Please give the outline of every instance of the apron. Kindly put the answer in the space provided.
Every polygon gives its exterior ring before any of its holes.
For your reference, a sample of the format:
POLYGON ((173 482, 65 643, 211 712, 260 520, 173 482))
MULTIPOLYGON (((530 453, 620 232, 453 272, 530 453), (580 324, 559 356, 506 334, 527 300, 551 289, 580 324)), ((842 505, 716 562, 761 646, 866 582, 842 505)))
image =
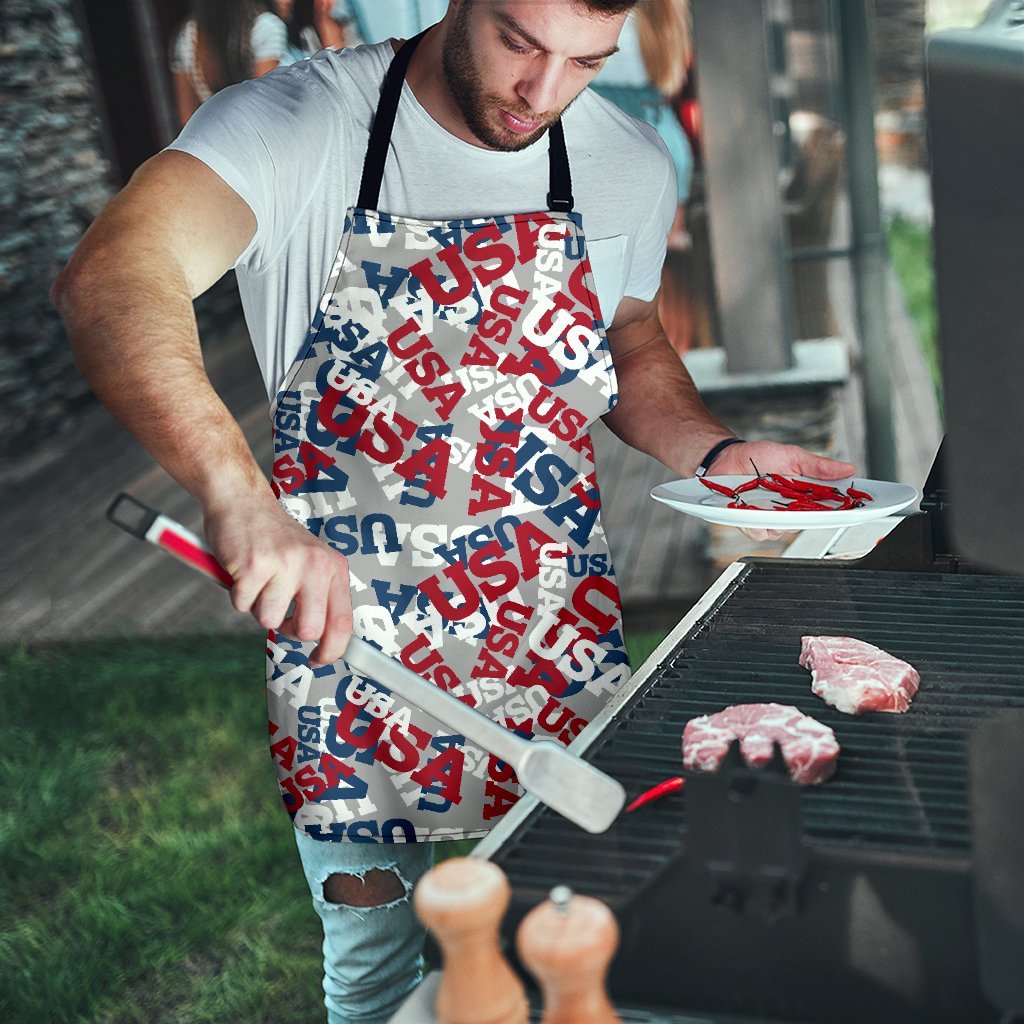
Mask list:
MULTIPOLYGON (((519 735, 569 743, 629 677, 617 587, 603 529, 589 426, 616 403, 615 378, 578 214, 573 212, 568 159, 560 121, 549 130, 550 186, 547 211, 440 221, 394 216, 376 209, 406 67, 420 36, 405 43, 388 68, 368 145, 358 203, 347 212, 340 250, 308 337, 274 404, 273 490, 286 511, 348 560, 356 635, 519 735)), ((297 829, 318 840, 387 843, 482 837, 522 795, 512 768, 348 667, 343 659, 313 671, 306 659, 314 647, 270 632, 267 653, 270 744, 283 798, 297 829)))

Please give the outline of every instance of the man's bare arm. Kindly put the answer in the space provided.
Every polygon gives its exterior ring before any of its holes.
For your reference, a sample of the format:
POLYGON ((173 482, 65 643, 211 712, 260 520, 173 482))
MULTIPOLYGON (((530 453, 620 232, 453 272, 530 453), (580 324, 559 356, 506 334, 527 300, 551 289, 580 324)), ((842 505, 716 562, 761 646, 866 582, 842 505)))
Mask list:
POLYGON ((717 441, 732 435, 732 431, 710 414, 705 406, 686 368, 667 340, 659 318, 657 299, 647 303, 627 296, 620 303, 608 335, 618 381, 619 401, 615 409, 604 418, 608 426, 625 442, 653 456, 683 477, 692 476, 700 459, 717 441))
POLYGON ((65 322, 76 363, 96 394, 113 414, 202 505, 208 541, 236 581, 231 597, 237 609, 252 613, 262 624, 304 640, 321 639, 317 661, 329 662, 341 655, 351 629, 346 560, 320 543, 279 508, 241 430, 213 388, 204 368, 192 302, 232 266, 253 236, 257 223, 248 205, 199 159, 171 150, 149 160, 97 217, 52 288, 53 300, 65 322), (297 602, 294 619, 284 620, 291 601, 297 602))
MULTIPOLYGON (((693 476, 701 460, 716 443, 734 433, 707 410, 688 371, 669 343, 659 319, 657 297, 649 302, 627 297, 621 300, 608 336, 617 376, 620 399, 615 409, 604 417, 606 423, 623 441, 655 457, 681 477, 693 476)), ((760 441, 729 446, 714 463, 715 474, 751 473, 751 458, 765 472, 793 473, 824 479, 837 479, 855 472, 854 465, 821 457, 796 446, 760 441)))

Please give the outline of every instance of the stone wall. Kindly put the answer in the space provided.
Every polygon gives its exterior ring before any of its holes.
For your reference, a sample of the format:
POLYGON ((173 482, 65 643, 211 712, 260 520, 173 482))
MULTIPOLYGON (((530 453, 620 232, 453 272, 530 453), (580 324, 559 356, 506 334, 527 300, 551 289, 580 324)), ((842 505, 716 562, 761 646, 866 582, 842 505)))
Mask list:
POLYGON ((90 391, 75 369, 61 324, 48 299, 49 285, 66 261, 82 232, 113 192, 108 162, 103 154, 96 100, 85 61, 85 42, 72 14, 72 0, 2 0, 0 7, 0 461, 9 459, 48 436, 71 427, 91 400, 90 391))

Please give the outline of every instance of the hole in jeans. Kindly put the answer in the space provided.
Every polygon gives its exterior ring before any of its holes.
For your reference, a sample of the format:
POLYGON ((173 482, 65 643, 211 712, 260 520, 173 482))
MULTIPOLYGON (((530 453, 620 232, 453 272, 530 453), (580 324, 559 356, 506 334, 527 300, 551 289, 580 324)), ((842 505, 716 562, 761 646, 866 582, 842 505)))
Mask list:
POLYGON ((338 874, 332 874, 324 881, 323 894, 326 902, 356 907, 373 907, 391 903, 405 896, 406 890, 404 883, 393 870, 379 869, 371 869, 362 876, 338 874))

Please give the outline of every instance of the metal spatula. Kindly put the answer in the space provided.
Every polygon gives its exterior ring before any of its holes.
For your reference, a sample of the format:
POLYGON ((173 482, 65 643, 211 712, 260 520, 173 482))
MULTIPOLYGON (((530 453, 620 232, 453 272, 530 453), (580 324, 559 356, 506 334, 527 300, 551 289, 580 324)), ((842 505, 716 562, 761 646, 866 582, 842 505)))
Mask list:
MULTIPOLYGON (((591 834, 606 831, 625 804, 625 789, 616 781, 551 740, 526 740, 505 729, 389 657, 365 641, 353 635, 344 653, 345 662, 362 674, 378 682, 514 768, 523 789, 591 834)), ((111 521, 137 537, 149 541, 227 588, 231 586, 231 577, 217 561, 209 547, 191 531, 127 494, 120 494, 106 512, 111 521)))

